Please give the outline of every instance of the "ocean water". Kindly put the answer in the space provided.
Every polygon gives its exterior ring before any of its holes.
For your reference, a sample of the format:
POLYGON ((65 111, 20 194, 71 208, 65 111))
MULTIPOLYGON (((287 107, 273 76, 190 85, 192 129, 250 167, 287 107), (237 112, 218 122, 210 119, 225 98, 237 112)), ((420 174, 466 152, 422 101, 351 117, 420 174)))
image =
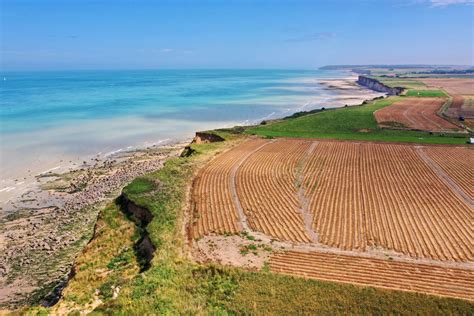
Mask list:
POLYGON ((106 155, 117 151, 192 138, 195 131, 258 122, 264 119, 280 117, 296 111, 313 109, 324 106, 341 106, 343 102, 337 102, 340 93, 319 84, 319 80, 343 78, 349 75, 343 72, 312 70, 305 71, 269 70, 148 70, 144 71, 85 71, 0 73, 0 193, 19 187, 18 183, 37 173, 94 155, 106 155))

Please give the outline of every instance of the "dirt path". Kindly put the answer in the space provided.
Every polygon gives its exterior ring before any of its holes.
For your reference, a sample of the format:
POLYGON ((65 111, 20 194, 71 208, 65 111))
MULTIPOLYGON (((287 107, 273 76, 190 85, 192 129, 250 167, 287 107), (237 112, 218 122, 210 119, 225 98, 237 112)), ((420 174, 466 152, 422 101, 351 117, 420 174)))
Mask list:
POLYGON ((423 151, 423 147, 417 145, 415 148, 418 154, 439 177, 446 185, 452 189, 454 193, 458 195, 462 200, 472 208, 474 208, 474 202, 464 191, 464 190, 457 185, 442 169, 439 165, 435 162, 423 151))
POLYGON ((303 171, 311 155, 314 151, 318 143, 319 142, 312 142, 311 146, 309 147, 304 156, 296 171, 296 186, 298 187, 298 191, 297 195, 301 206, 299 210, 303 220, 306 232, 311 239, 311 242, 318 243, 319 238, 317 233, 313 230, 312 226, 314 215, 308 210, 309 206, 309 202, 305 195, 305 188, 303 182, 304 175, 302 171, 303 171))
POLYGON ((236 174, 241 165, 252 155, 267 145, 274 142, 273 140, 263 144, 255 149, 248 153, 237 162, 231 170, 230 183, 232 198, 236 207, 240 218, 240 222, 242 226, 243 231, 250 233, 252 231, 248 225, 247 218, 244 212, 237 194, 236 185, 236 174))

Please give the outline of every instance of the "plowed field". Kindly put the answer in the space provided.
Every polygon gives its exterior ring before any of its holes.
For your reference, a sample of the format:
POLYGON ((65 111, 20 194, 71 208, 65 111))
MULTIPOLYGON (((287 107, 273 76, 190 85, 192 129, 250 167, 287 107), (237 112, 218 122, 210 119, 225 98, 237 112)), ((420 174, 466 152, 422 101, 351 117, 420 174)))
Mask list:
POLYGON ((313 253, 291 251, 290 252, 273 255, 270 260, 270 270, 275 272, 294 275, 321 280, 334 281, 399 290, 419 292, 443 296, 455 297, 465 299, 474 300, 474 270, 441 267, 425 264, 415 264, 403 262, 351 256, 312 252, 313 253))
POLYGON ((231 190, 231 178, 232 168, 247 155, 266 143, 267 141, 260 139, 248 141, 220 155, 204 167, 198 174, 194 181, 192 195, 193 215, 191 229, 193 237, 197 238, 212 233, 234 233, 241 230, 241 225, 239 215, 233 200, 231 190))
POLYGON ((387 107, 380 109, 374 113, 377 123, 382 127, 392 127, 431 131, 460 130, 460 128, 448 121, 442 118, 436 114, 439 110, 446 100, 441 98, 405 98, 402 100, 398 101, 387 107))
POLYGON ((423 151, 442 168, 445 173, 469 196, 471 200, 474 200, 474 150, 465 147, 451 148, 449 151, 442 147, 423 147, 423 151))
POLYGON ((471 101, 474 97, 474 78, 420 78, 418 80, 429 86, 443 89, 449 93, 453 98, 451 105, 445 112, 445 114, 451 117, 456 118, 463 115, 466 118, 474 118, 474 108, 471 101))
POLYGON ((421 78, 416 80, 421 81, 428 86, 433 87, 440 88, 446 90, 449 94, 454 95, 474 95, 474 78, 421 78))
POLYGON ((249 220, 249 224, 252 229, 263 232, 270 236, 285 240, 290 240, 307 243, 310 239, 305 232, 303 220, 299 210, 300 206, 297 193, 297 177, 296 172, 298 164, 310 145, 309 141, 300 141, 282 140, 267 145, 244 162, 237 175, 237 192, 244 211, 249 220))
MULTIPOLYGON (((347 250, 364 250, 369 246, 385 248, 412 256, 446 260, 467 261, 473 259, 470 244, 472 233, 469 227, 470 216, 472 210, 419 156, 413 146, 363 143, 335 142, 319 142, 306 167, 304 183, 310 211, 314 213, 313 227, 323 244, 347 250)), ((465 178, 460 181, 468 187, 469 183, 465 178)), ((440 147, 445 153, 454 150, 440 147)), ((466 166, 472 171, 472 167, 466 166)))
POLYGON ((466 290, 473 281, 471 271, 474 257, 472 243, 474 239, 472 227, 474 174, 473 151, 467 147, 435 146, 417 146, 411 145, 286 139, 268 140, 255 139, 246 142, 218 156, 200 171, 195 180, 192 192, 193 210, 190 236, 198 238, 206 235, 245 232, 257 234, 264 240, 276 239, 284 249, 322 249, 330 254, 307 254, 299 252, 274 256, 271 265, 273 270, 316 278, 473 299, 471 290, 466 290), (395 261, 383 260, 389 255, 404 259, 395 261), (434 265, 419 264, 420 260, 434 262, 434 265), (459 269, 450 269, 455 263, 459 269))

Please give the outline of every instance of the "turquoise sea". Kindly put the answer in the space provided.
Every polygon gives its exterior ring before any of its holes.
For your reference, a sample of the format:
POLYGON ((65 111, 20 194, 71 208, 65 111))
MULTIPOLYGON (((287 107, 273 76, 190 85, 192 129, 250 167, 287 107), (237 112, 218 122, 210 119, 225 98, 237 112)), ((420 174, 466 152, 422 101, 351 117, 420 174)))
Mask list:
POLYGON ((11 187, 9 180, 31 173, 43 171, 71 161, 79 160, 86 156, 108 153, 160 143, 189 139, 198 130, 259 122, 263 119, 281 117, 300 110, 307 110, 325 106, 341 106, 335 101, 339 93, 319 84, 317 80, 343 78, 349 75, 343 72, 311 70, 159 70, 131 71, 68 71, 46 72, 21 72, 0 73, 0 143, 1 147, 0 166, 0 191, 11 187))

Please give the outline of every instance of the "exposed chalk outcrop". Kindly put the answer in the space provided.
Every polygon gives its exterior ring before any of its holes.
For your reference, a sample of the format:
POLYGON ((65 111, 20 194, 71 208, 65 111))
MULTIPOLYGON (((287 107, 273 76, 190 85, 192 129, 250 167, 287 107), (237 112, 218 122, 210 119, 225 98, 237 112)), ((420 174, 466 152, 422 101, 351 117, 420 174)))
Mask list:
POLYGON ((368 88, 375 91, 380 92, 384 92, 388 94, 389 95, 399 95, 403 92, 404 88, 402 87, 390 87, 382 83, 375 79, 369 77, 363 76, 359 76, 357 82, 360 85, 368 88))

